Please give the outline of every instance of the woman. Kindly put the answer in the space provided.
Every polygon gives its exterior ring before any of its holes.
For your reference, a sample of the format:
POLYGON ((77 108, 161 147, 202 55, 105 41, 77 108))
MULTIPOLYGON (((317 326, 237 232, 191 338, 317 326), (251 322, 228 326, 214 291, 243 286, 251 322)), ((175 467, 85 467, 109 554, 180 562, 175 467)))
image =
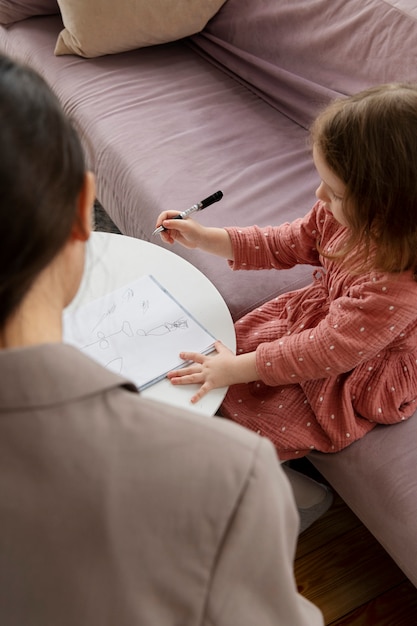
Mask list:
POLYGON ((0 165, 2 240, 0 260, 0 623, 10 626, 58 624, 62 626, 170 624, 285 624, 311 626, 323 624, 320 612, 297 593, 293 573, 293 559, 298 527, 297 515, 290 488, 277 461, 272 444, 242 428, 219 419, 209 420, 141 399, 132 384, 96 364, 75 349, 62 343, 62 313, 77 291, 83 271, 95 191, 93 175, 85 171, 80 141, 48 87, 37 74, 0 56, 0 165))

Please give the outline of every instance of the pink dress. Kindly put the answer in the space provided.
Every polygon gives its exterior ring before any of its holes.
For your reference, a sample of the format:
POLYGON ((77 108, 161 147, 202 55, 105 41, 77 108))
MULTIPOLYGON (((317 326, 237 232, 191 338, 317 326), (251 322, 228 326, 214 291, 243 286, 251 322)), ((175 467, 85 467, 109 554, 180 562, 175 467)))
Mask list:
POLYGON ((417 396, 417 283, 410 272, 399 274, 370 272, 365 275, 347 271, 344 265, 321 256, 317 250, 317 241, 321 241, 321 249, 326 251, 337 250, 346 235, 346 229, 338 224, 320 201, 307 216, 279 227, 228 228, 234 248, 234 261, 229 263, 233 269, 285 269, 301 263, 319 266, 313 273, 313 283, 305 288, 282 295, 249 313, 236 323, 238 354, 255 351, 259 381, 231 386, 222 405, 222 415, 271 439, 275 445, 282 460, 301 457, 311 451, 336 452, 362 437, 378 424, 392 424, 406 419, 415 411, 417 396))

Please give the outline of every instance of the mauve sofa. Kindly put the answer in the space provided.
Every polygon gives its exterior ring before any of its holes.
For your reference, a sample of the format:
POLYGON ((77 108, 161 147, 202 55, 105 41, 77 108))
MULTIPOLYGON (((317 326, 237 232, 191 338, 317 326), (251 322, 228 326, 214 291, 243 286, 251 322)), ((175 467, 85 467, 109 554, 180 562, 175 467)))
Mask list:
MULTIPOLYGON (((32 17, 0 29, 0 50, 30 64, 46 78, 77 125, 86 147, 90 166, 96 173, 98 199, 123 234, 150 240, 157 216, 162 209, 184 209, 220 188, 225 198, 199 215, 197 219, 208 225, 276 224, 305 214, 315 201, 314 192, 318 182, 308 147, 308 128, 317 111, 334 96, 353 93, 373 84, 391 81, 417 81, 417 3, 406 0, 227 0, 201 33, 181 41, 90 59, 73 56, 54 56, 55 43, 62 24, 60 16, 32 17)), ((417 587, 417 422, 416 416, 396 426, 380 426, 341 453, 325 455, 314 452, 308 456, 417 587)), ((224 297, 235 319, 271 297, 306 284, 311 278, 311 267, 298 267, 286 272, 230 272, 222 259, 177 247, 172 250, 190 260, 212 280, 224 297)))

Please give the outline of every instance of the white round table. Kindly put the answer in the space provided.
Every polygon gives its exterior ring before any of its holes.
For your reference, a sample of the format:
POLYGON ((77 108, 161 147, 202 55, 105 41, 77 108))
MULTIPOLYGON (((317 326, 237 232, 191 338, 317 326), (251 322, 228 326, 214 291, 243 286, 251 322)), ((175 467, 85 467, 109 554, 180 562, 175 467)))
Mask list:
MULTIPOLYGON (((85 272, 78 294, 70 306, 69 310, 98 298, 118 288, 143 275, 151 274, 209 331, 234 352, 236 347, 234 325, 229 311, 221 295, 211 282, 197 269, 187 261, 174 253, 155 244, 122 235, 98 232, 93 232, 90 239, 85 272)), ((211 391, 196 404, 191 404, 190 399, 198 387, 195 385, 175 386, 165 379, 141 391, 144 397, 192 410, 205 415, 213 415, 221 404, 227 389, 223 388, 211 391)))

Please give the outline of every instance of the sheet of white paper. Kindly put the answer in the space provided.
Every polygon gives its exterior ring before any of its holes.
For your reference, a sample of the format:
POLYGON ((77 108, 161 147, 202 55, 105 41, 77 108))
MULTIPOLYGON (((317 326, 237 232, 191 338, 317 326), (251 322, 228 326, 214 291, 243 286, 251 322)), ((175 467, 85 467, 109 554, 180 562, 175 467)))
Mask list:
POLYGON ((120 288, 73 311, 67 311, 64 316, 64 341, 78 347, 85 353, 109 369, 124 376, 134 382, 139 389, 143 389, 164 377, 169 371, 183 366, 184 362, 179 357, 179 352, 186 351, 208 353, 213 349, 214 337, 205 329, 151 276, 144 276, 120 288))

